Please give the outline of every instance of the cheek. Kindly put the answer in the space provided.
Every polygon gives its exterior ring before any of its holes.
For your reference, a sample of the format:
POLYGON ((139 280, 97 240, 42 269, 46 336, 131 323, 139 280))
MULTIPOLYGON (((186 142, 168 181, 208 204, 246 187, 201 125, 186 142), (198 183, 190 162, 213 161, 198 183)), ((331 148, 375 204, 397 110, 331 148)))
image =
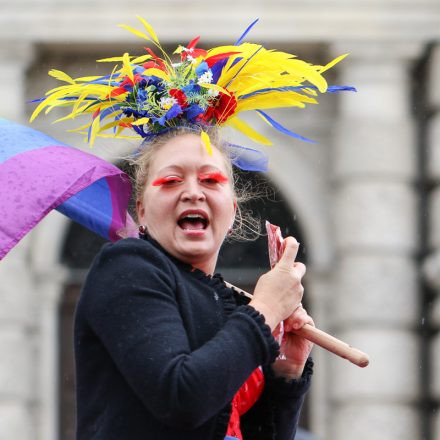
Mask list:
POLYGON ((161 216, 161 211, 163 208, 163 197, 162 199, 155 194, 154 191, 148 191, 148 188, 144 193, 142 200, 142 204, 143 218, 145 223, 157 222, 157 217, 161 216))
POLYGON ((218 213, 222 218, 229 228, 231 222, 235 215, 236 203, 235 198, 229 193, 227 193, 222 196, 224 197, 219 198, 217 205, 218 213))

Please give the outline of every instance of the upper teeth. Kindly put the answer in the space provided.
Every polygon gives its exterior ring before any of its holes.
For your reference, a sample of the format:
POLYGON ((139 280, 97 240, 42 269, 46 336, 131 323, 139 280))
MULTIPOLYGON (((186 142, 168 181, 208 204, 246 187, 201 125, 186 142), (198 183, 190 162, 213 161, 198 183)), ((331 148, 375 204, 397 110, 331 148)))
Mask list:
POLYGON ((190 218, 203 218, 201 219, 205 218, 201 215, 199 214, 188 214, 186 215, 185 216, 185 217, 190 218))

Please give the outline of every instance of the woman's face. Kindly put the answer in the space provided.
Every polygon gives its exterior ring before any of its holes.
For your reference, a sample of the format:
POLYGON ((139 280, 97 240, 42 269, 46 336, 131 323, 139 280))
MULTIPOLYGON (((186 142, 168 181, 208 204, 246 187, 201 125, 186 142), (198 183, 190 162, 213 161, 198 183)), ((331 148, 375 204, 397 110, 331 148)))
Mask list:
POLYGON ((217 149, 213 147, 213 154, 209 155, 202 143, 200 136, 193 134, 185 134, 172 139, 160 148, 154 156, 150 165, 148 177, 142 197, 137 203, 138 222, 146 226, 148 233, 164 247, 173 256, 202 270, 206 273, 213 273, 221 245, 234 220, 236 204, 223 156, 217 149))

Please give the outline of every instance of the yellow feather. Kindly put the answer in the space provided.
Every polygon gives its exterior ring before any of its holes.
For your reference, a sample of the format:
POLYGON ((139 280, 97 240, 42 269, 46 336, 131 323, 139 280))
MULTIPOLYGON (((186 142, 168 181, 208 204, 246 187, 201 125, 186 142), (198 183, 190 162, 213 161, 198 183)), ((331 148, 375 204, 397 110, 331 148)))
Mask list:
POLYGON ((346 57, 348 56, 348 54, 344 54, 336 58, 321 68, 319 71, 321 73, 328 70, 338 63, 346 57))
MULTIPOLYGON (((69 85, 64 85, 56 87, 52 89, 51 89, 45 93, 45 96, 47 96, 55 92, 57 92, 61 90, 70 90, 70 89, 75 86, 71 84, 67 84, 69 85)), ((79 86, 81 85, 76 85, 79 86)))
POLYGON ((116 126, 119 126, 120 123, 133 123, 133 119, 128 117, 113 121, 101 126, 100 133, 116 126))
POLYGON ((213 152, 211 142, 209 136, 206 132, 202 130, 201 133, 201 140, 205 147, 208 154, 212 156, 213 152))
POLYGON ((132 122, 132 125, 141 125, 145 124, 149 122, 150 118, 146 117, 144 117, 139 119, 134 122, 132 122))
POLYGON ((152 41, 150 37, 143 33, 135 29, 130 26, 122 24, 119 24, 118 27, 122 28, 130 32, 140 38, 147 39, 145 40, 152 41))
POLYGON ((132 61, 133 64, 138 64, 143 63, 148 60, 152 58, 152 56, 148 54, 146 55, 144 55, 134 58, 132 61))
POLYGON ((98 132, 99 132, 100 126, 99 121, 100 123, 100 119, 101 118, 97 117, 93 120, 92 125, 92 127, 90 137, 90 146, 91 148, 94 144, 95 139, 98 132))
POLYGON ((119 137, 120 133, 128 127, 120 126, 120 124, 117 128, 116 133, 116 135, 114 136, 119 137))
POLYGON ((78 112, 78 109, 80 105, 85 99, 88 95, 88 94, 87 90, 80 95, 74 104, 72 111, 72 112, 75 116, 81 112, 78 112))
POLYGON ((169 75, 160 69, 154 68, 149 68, 151 69, 146 69, 143 73, 142 71, 142 75, 147 76, 153 76, 153 75, 165 81, 169 81, 169 75))
POLYGON ((92 122, 90 122, 86 124, 76 128, 72 129, 68 129, 67 132, 75 132, 79 133, 82 131, 80 130, 85 130, 89 128, 91 126, 92 122))
POLYGON ((76 82, 88 82, 96 80, 102 77, 100 76, 89 76, 87 77, 80 77, 75 79, 76 82))
POLYGON ((269 139, 259 133, 244 121, 237 117, 228 119, 227 123, 235 128, 251 139, 261 144, 269 146, 273 144, 269 139))
POLYGON ((122 62, 123 58, 123 56, 116 56, 118 57, 113 57, 101 59, 96 60, 96 62, 122 62))
POLYGON ((67 82, 71 84, 75 84, 75 81, 67 74, 59 70, 53 69, 52 69, 47 73, 51 76, 61 81, 63 81, 67 82))
POLYGON ((134 77, 132 69, 130 63, 129 53, 124 53, 123 58, 123 66, 121 70, 121 73, 125 74, 127 76, 133 81, 134 81, 134 77))
POLYGON ((305 107, 305 103, 316 104, 317 102, 314 98, 296 93, 297 92, 281 92, 275 91, 253 96, 247 99, 241 100, 238 101, 237 105, 236 114, 242 111, 258 109, 265 109, 283 107, 298 107, 302 108, 305 107))
POLYGON ((173 53, 174 54, 181 54, 183 52, 184 48, 182 45, 179 45, 175 50, 173 53))
POLYGON ((207 51, 207 55, 206 58, 222 53, 235 52, 242 52, 242 45, 238 46, 230 45, 225 45, 221 46, 217 46, 212 48, 207 51))
POLYGON ((114 138, 118 139, 122 139, 139 140, 139 136, 132 136, 116 134, 117 135, 106 133, 99 133, 95 136, 105 138, 110 138, 114 139, 114 138))
POLYGON ((152 26, 144 19, 140 16, 137 15, 138 20, 142 23, 145 28, 152 38, 154 42, 156 42, 159 46, 159 41, 157 36, 152 26))

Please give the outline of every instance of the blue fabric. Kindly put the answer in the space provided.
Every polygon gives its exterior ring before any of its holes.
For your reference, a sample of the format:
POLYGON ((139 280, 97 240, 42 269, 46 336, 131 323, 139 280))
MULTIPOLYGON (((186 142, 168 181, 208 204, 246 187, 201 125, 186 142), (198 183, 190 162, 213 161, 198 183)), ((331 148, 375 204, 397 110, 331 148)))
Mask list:
POLYGON ((18 154, 48 146, 67 146, 66 144, 62 143, 47 135, 41 132, 19 124, 0 118, 0 163, 2 163, 8 159, 18 154))
POLYGON ((126 222, 126 212, 131 190, 129 179, 122 171, 110 163, 95 156, 64 144, 41 132, 0 118, 0 205, 4 213, 0 219, 0 259, 52 209, 56 209, 70 218, 105 238, 114 241, 119 239, 119 231, 124 229, 126 222))
POLYGON ((264 172, 268 170, 268 159, 267 155, 262 152, 258 150, 247 147, 245 147, 230 143, 227 144, 230 159, 235 166, 245 171, 249 171, 264 172))
POLYGON ((103 237, 109 240, 109 232, 112 221, 112 203, 110 189, 106 178, 102 178, 80 191, 68 199, 62 204, 55 209, 61 213, 103 237))

